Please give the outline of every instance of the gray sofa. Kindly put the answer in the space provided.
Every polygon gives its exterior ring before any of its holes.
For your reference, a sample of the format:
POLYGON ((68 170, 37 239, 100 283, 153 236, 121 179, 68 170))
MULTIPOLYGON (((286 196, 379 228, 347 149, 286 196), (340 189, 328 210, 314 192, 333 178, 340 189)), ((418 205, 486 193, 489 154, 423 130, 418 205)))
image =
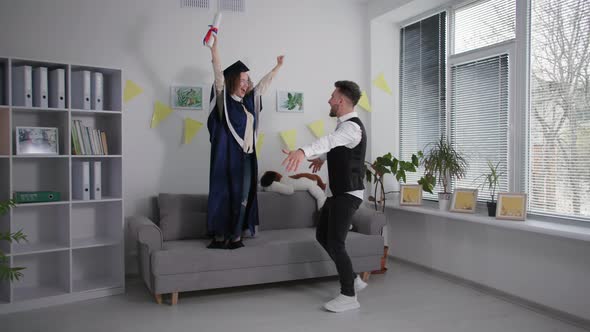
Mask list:
MULTIPOLYGON (((298 192, 289 196, 268 192, 258 192, 260 223, 255 237, 244 238, 245 247, 236 250, 210 249, 205 248, 210 241, 206 236, 207 195, 163 194, 158 195, 159 220, 155 222, 145 217, 128 217, 128 228, 137 237, 139 268, 142 279, 159 304, 163 294, 172 294, 171 303, 175 305, 178 300, 178 292, 230 287, 336 275, 336 269, 330 258, 315 238, 316 202, 307 192, 298 192)), ((379 270, 384 244, 381 234, 385 221, 384 215, 366 207, 360 207, 353 219, 353 231, 349 232, 346 243, 355 271, 368 276, 368 271, 379 270)))

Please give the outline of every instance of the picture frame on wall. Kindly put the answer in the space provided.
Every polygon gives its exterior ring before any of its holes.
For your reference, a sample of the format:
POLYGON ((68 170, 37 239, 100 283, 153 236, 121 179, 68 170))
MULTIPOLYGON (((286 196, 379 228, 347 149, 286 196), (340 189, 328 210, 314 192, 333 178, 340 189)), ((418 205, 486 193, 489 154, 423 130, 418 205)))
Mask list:
POLYGON ((449 210, 452 212, 469 213, 473 213, 476 211, 478 190, 476 189, 457 188, 454 192, 451 201, 451 205, 449 210))
POLYGON ((171 99, 170 104, 173 109, 182 110, 204 110, 203 106, 204 102, 203 97, 203 86, 171 86, 171 99))
POLYGON ((523 221, 526 219, 527 209, 527 195, 523 193, 499 193, 497 202, 496 219, 514 220, 523 221))
POLYGON ((300 113, 304 113, 304 93, 299 91, 284 91, 278 90, 277 93, 277 112, 300 113))
POLYGON ((58 128, 52 127, 15 127, 16 155, 59 155, 59 143, 58 128))
POLYGON ((419 184, 413 185, 404 184, 400 186, 400 205, 409 206, 418 206, 422 204, 422 188, 419 184))

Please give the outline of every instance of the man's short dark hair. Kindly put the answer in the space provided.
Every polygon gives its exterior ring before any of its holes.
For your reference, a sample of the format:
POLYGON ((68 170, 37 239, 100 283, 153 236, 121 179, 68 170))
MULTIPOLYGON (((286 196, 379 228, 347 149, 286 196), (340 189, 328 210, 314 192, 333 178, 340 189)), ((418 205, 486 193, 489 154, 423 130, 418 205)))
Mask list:
POLYGON ((359 87, 355 82, 349 81, 343 80, 345 81, 339 81, 335 82, 335 86, 338 90, 341 93, 351 100, 354 106, 357 104, 361 96, 361 92, 359 87))

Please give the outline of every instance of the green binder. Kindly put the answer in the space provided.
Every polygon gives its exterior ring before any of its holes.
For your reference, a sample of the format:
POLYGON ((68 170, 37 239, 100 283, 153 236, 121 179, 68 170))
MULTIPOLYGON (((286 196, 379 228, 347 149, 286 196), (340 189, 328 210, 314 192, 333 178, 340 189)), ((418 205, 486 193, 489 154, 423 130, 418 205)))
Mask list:
POLYGON ((37 191, 33 192, 14 192, 14 200, 18 203, 30 203, 47 202, 60 201, 60 193, 52 191, 37 191))

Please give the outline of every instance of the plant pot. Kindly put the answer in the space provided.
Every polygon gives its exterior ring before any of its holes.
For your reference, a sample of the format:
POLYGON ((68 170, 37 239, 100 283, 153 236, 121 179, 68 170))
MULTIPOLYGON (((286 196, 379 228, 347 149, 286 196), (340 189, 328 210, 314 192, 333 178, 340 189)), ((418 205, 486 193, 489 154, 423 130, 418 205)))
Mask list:
POLYGON ((448 211, 451 198, 451 194, 449 193, 438 193, 439 209, 439 210, 444 211, 448 211))
POLYGON ((497 202, 489 202, 489 201, 487 202, 488 216, 493 217, 497 216, 496 215, 497 202))

